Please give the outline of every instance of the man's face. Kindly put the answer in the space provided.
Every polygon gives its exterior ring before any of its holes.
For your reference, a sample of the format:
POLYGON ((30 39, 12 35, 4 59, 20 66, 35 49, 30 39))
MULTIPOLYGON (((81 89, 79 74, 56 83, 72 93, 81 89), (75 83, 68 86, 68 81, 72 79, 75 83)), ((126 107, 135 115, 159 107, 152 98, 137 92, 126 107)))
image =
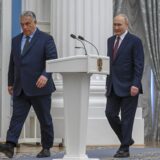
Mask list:
POLYGON ((36 22, 33 20, 31 16, 22 16, 20 20, 22 31, 23 29, 23 34, 27 36, 31 35, 35 30, 36 26, 36 22))
POLYGON ((119 36, 125 32, 128 28, 128 23, 125 19, 124 17, 120 16, 116 16, 113 21, 113 26, 114 34, 118 36, 119 36))

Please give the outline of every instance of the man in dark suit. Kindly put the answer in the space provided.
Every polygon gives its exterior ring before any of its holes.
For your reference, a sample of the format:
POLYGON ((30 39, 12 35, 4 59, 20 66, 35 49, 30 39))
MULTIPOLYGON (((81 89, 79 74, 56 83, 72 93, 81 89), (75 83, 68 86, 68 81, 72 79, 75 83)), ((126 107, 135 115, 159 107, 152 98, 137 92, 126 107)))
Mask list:
POLYGON ((107 90, 106 94, 107 98, 106 112, 106 116, 112 128, 119 139, 121 144, 117 152, 117 153, 113 156, 117 158, 122 157, 130 157, 129 151, 129 147, 135 142, 132 138, 132 132, 134 120, 135 115, 137 107, 139 94, 142 93, 142 86, 141 81, 143 72, 144 64, 144 55, 142 43, 140 39, 136 36, 128 32, 128 18, 123 14, 119 14, 114 18, 113 23, 113 28, 115 35, 108 39, 108 55, 110 58, 110 75, 107 76, 106 86, 107 90), (119 113, 122 115, 119 117, 119 113))
POLYGON ((20 21, 23 32, 17 36, 13 38, 12 43, 10 59, 8 75, 8 89, 9 93, 13 96, 13 112, 8 131, 5 144, 0 144, 0 152, 4 153, 7 157, 12 158, 14 154, 14 148, 18 142, 19 137, 24 123, 32 105, 40 123, 42 148, 41 152, 36 156, 40 158, 45 157, 50 157, 50 149, 53 145, 54 134, 53 129, 52 118, 50 113, 51 107, 51 93, 55 91, 55 86, 52 77, 51 73, 46 73, 45 68, 45 61, 51 59, 57 59, 57 53, 55 44, 53 38, 49 35, 41 31, 36 27, 36 23, 37 23, 35 14, 31 11, 26 11, 20 16, 20 21))

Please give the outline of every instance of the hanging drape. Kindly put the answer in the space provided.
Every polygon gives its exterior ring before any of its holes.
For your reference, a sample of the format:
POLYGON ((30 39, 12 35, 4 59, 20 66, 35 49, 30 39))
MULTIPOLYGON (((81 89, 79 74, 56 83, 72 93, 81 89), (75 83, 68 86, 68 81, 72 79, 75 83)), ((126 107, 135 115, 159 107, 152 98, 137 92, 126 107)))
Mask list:
POLYGON ((155 102, 154 114, 152 135, 154 140, 159 141, 160 137, 160 1, 158 0, 140 0, 140 5, 143 21, 144 25, 144 29, 145 33, 146 43, 148 50, 149 55, 152 69, 155 81, 155 102))
POLYGON ((129 27, 129 31, 137 35, 142 39, 145 53, 145 65, 143 78, 142 82, 143 86, 144 94, 140 96, 139 107, 143 107, 143 115, 145 122, 145 140, 148 141, 148 140, 159 141, 160 137, 160 68, 160 32, 160 1, 158 0, 114 0, 114 15, 118 14, 119 13, 123 13, 127 15, 129 19, 130 26, 129 27), (155 82, 155 86, 154 91, 155 92, 151 93, 151 69, 153 71, 153 75, 155 82), (154 93, 155 97, 152 95, 154 93), (151 103, 153 101, 155 103, 151 103))

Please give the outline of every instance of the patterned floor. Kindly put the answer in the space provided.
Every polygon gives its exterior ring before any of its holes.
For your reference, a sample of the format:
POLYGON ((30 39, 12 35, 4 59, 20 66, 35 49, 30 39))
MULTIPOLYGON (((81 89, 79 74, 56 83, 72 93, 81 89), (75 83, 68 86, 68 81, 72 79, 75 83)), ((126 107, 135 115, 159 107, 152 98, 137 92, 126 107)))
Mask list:
MULTIPOLYGON (((135 147, 133 146, 130 150, 130 154, 131 154, 130 158, 113 158, 113 156, 115 153, 117 149, 116 147, 97 147, 87 148, 87 154, 89 158, 97 158, 101 160, 160 160, 160 148, 143 148, 135 147)), ((36 154, 40 151, 40 147, 37 147, 23 146, 19 148, 12 159, 13 160, 47 160, 58 159, 63 158, 64 154, 64 151, 65 150, 54 147, 51 151, 52 153, 51 157, 47 158, 36 158, 36 154)), ((0 160, 7 159, 3 154, 0 154, 0 160)))

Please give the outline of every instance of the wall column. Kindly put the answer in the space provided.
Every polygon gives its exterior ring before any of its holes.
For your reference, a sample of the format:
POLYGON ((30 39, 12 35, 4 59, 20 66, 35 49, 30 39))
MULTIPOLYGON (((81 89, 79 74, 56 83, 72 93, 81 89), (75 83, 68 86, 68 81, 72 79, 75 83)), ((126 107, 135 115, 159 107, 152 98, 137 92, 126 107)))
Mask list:
POLYGON ((6 137, 6 135, 8 128, 10 120, 10 111, 11 107, 10 101, 11 103, 10 97, 8 93, 7 86, 8 88, 8 78, 7 80, 8 73, 8 69, 9 59, 11 44, 11 7, 12 1, 10 0, 1 0, 0 3, 0 58, 1 56, 0 61, 0 135, 1 141, 4 141, 6 137))
MULTIPOLYGON (((79 54, 84 54, 84 51, 80 49, 79 50, 74 48, 76 46, 80 46, 81 44, 77 41, 73 39, 69 38, 71 33, 84 36, 89 41, 93 42, 99 50, 99 51, 101 55, 106 55, 106 43, 107 37, 109 37, 112 33, 112 0, 107 0, 109 1, 103 0, 99 1, 99 0, 64 0, 52 0, 51 3, 51 33, 54 37, 56 41, 58 50, 59 52, 59 57, 63 57, 68 56, 79 54)), ((88 44, 86 44, 87 50, 89 54, 97 54, 94 48, 88 44)))

